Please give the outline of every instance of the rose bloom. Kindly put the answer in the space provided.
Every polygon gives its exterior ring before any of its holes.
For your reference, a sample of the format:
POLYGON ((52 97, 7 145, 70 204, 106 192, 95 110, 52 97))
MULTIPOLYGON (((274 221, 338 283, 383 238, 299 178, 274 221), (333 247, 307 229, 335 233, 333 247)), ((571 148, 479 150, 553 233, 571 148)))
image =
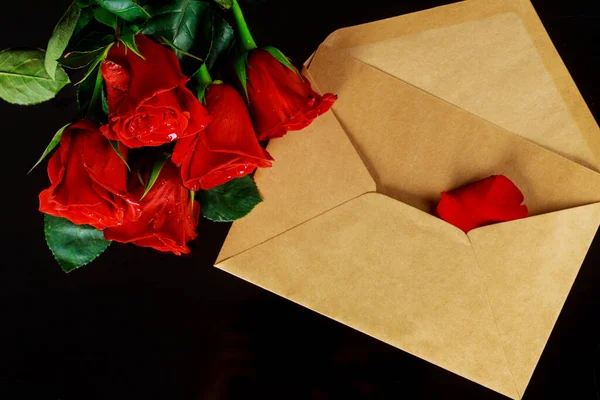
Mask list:
MULTIPOLYGON (((171 162, 166 162, 152 188, 140 202, 141 215, 137 221, 128 222, 116 227, 104 230, 105 239, 125 243, 132 243, 138 246, 151 248, 165 252, 171 252, 177 255, 186 254, 190 252, 186 244, 197 236, 195 230, 198 224, 200 209, 199 203, 195 201, 192 205, 189 191, 181 184, 180 175, 176 167, 171 162)), ((129 191, 138 199, 142 197, 146 185, 141 183, 136 174, 131 174, 129 181, 129 191)))
POLYGON ((287 131, 300 130, 307 126, 320 115, 329 110, 338 97, 329 93, 322 96, 313 90, 309 81, 300 75, 296 69, 292 70, 275 59, 267 50, 255 49, 248 53, 247 68, 247 89, 249 105, 255 128, 259 140, 266 140, 284 136, 287 131))
POLYGON ((113 45, 101 67, 101 71, 106 84, 109 113, 109 124, 101 128, 102 132, 108 139, 120 141, 130 148, 146 146, 158 146, 185 137, 191 136, 204 129, 210 120, 207 111, 185 85, 189 79, 181 73, 178 59, 172 51, 142 35, 137 35, 135 40, 140 52, 145 58, 144 60, 120 43, 113 45))
POLYGON ((528 217, 528 208, 523 204, 524 196, 517 186, 509 179, 502 175, 494 175, 487 178, 448 192, 443 192, 437 208, 437 213, 439 217, 466 232, 475 228, 495 223, 509 221, 528 217))
POLYGON ((200 189, 207 190, 225 183, 235 178, 242 177, 251 173, 257 168, 271 167, 272 158, 267 151, 261 147, 256 137, 249 114, 243 99, 237 91, 229 85, 221 84, 213 84, 208 87, 205 94, 206 105, 213 118, 208 127, 197 135, 179 140, 176 145, 173 153, 172 160, 176 165, 181 166, 181 174, 184 185, 189 189, 195 191, 200 189))
MULTIPOLYGON (((68 127, 62 134, 59 148, 53 155, 48 164, 48 173, 51 183, 49 188, 41 192, 39 196, 41 212, 55 216, 65 218, 76 224, 87 224, 101 230, 109 227, 121 225, 125 220, 134 220, 138 218, 138 206, 135 199, 127 193, 127 168, 106 138, 101 134, 97 125, 90 121, 80 121, 68 127)), ((121 146, 122 156, 127 157, 127 149, 121 146)))

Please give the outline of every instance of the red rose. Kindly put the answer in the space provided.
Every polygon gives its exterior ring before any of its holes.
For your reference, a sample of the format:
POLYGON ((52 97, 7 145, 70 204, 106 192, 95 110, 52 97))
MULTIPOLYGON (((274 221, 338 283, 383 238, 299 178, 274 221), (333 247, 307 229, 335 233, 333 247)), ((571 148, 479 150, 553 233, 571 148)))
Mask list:
MULTIPOLYGON (((89 121, 80 121, 67 128, 62 134, 59 150, 51 157, 48 166, 48 174, 52 185, 39 194, 40 211, 55 216, 65 218, 76 224, 87 224, 101 230, 108 227, 120 225, 125 219, 135 220, 138 216, 137 203, 127 193, 127 168, 105 137, 101 134, 97 125, 89 121)), ((121 146, 122 156, 127 157, 127 149, 121 146)))
POLYGON ((223 84, 213 84, 208 87, 205 95, 206 105, 213 118, 208 127, 197 135, 179 140, 176 145, 173 153, 172 160, 176 165, 181 166, 181 173, 184 185, 191 190, 196 191, 200 189, 207 190, 225 183, 229 181, 252 173, 257 167, 262 168, 270 167, 272 158, 267 151, 261 148, 256 137, 249 114, 244 101, 237 91, 230 86, 223 84))
POLYGON ((528 213, 527 207, 521 204, 524 200, 524 196, 515 184, 509 179, 502 175, 494 175, 487 178, 448 192, 443 192, 441 199, 437 207, 437 213, 439 217, 466 232, 474 228, 499 222, 509 221, 527 217, 528 213))
POLYGON ((145 61, 121 44, 114 45, 100 68, 106 84, 109 110, 109 124, 101 128, 102 132, 108 139, 121 141, 130 148, 146 146, 158 146, 185 137, 193 135, 205 128, 210 119, 206 110, 185 86, 188 79, 181 73, 178 59, 173 52, 142 35, 136 35, 136 44, 145 61))
MULTIPOLYGON (((152 188, 140 203, 141 215, 137 221, 124 223, 120 226, 107 229, 104 233, 106 239, 126 243, 132 243, 138 246, 149 247, 165 252, 170 251, 177 255, 190 253, 186 243, 197 236, 195 230, 198 224, 200 205, 194 201, 193 210, 189 191, 181 184, 179 172, 175 166, 170 163, 166 162, 152 188)), ((129 191, 139 199, 143 194, 145 187, 139 180, 133 173, 129 180, 129 191)))
POLYGON ((321 96, 313 90, 308 80, 275 59, 267 50, 255 49, 248 54, 247 69, 247 88, 249 105, 254 122, 254 126, 260 141, 284 136, 287 131, 303 129, 319 116, 329 110, 338 97, 329 93, 321 96))

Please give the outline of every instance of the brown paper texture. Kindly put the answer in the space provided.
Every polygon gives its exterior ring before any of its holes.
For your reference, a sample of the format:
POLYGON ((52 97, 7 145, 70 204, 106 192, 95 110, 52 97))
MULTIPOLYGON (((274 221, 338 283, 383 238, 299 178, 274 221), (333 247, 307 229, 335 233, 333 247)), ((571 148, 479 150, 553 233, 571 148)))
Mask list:
POLYGON ((300 304, 512 398, 521 398, 600 223, 600 132, 529 2, 518 0, 473 0, 338 31, 330 36, 307 63, 305 72, 317 90, 340 95, 332 110, 301 132, 294 132, 270 143, 268 149, 277 161, 271 170, 258 171, 255 177, 265 200, 247 217, 233 224, 216 266, 300 304), (505 174, 522 189, 532 217, 472 230, 468 235, 430 214, 443 191, 494 174, 505 174))

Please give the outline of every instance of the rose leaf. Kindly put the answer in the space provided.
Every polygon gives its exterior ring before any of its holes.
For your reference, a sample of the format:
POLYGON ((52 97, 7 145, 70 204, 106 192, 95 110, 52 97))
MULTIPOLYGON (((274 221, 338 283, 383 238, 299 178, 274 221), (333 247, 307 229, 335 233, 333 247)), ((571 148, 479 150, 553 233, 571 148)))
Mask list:
POLYGON ((45 214, 44 217, 44 230, 47 244, 52 253, 64 272, 70 272, 91 262, 106 250, 112 242, 105 240, 103 232, 88 225, 76 225, 66 219, 45 214))
POLYGON ((55 77, 58 65, 57 60, 61 57, 67 46, 76 28, 80 16, 81 10, 77 4, 72 3, 55 27, 52 35, 49 40, 45 57, 45 69, 50 77, 55 77))
POLYGON ((152 17, 143 28, 142 33, 159 37, 175 49, 176 53, 182 62, 185 72, 191 77, 199 68, 198 59, 205 60, 209 69, 213 66, 219 56, 228 49, 234 38, 234 30, 220 15, 217 8, 209 2, 198 0, 177 0, 154 8, 149 8, 152 17), (183 56, 193 53, 194 57, 187 59, 183 56))
POLYGON ((31 105, 40 103, 54 98, 59 91, 70 82, 69 78, 61 67, 56 68, 54 78, 48 74, 44 65, 45 55, 44 51, 40 50, 19 50, 7 49, 0 52, 0 98, 10 103, 22 105, 31 105))
POLYGON ((48 155, 60 142, 62 135, 62 134, 67 127, 70 126, 70 123, 64 126, 57 131, 44 151, 42 155, 37 161, 33 167, 29 170, 27 174, 31 173, 48 155))
POLYGON ((150 14, 143 8, 135 2, 131 0, 95 0, 97 4, 108 11, 125 20, 131 22, 139 20, 145 20, 150 18, 150 14))
POLYGON ((222 185, 209 190, 198 192, 201 206, 201 212, 204 217, 215 222, 229 222, 234 221, 243 217, 250 213, 256 205, 263 201, 254 180, 249 175, 245 177, 234 179, 222 185))

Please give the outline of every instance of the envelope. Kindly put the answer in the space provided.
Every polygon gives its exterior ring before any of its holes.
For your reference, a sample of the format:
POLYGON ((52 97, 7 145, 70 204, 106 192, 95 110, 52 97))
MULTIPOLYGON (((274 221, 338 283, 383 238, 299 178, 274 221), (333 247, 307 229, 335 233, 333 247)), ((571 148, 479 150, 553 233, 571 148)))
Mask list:
POLYGON ((332 110, 305 129, 269 143, 268 150, 277 161, 271 169, 258 171, 255 177, 265 200, 247 217, 234 223, 215 265, 219 268, 513 399, 521 399, 600 223, 600 130, 528 0, 472 0, 336 31, 326 39, 305 66, 304 72, 317 90, 340 95, 332 110), (432 215, 441 192, 495 174, 505 174, 522 189, 531 217, 483 227, 465 233, 432 215))

